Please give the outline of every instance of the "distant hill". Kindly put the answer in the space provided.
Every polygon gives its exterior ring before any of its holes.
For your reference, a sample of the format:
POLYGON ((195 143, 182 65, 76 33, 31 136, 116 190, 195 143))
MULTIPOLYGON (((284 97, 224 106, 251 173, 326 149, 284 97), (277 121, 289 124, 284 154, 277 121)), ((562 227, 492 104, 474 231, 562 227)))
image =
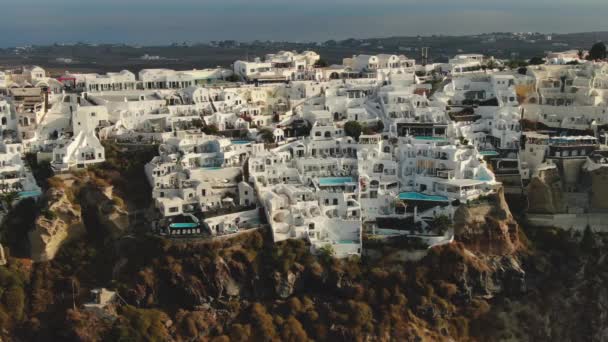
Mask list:
POLYGON ((461 36, 438 35, 426 36, 401 36, 378 38, 357 39, 353 38, 339 41, 330 40, 325 42, 265 42, 259 41, 249 42, 221 41, 204 44, 176 44, 164 46, 134 46, 122 44, 100 44, 96 45, 82 43, 72 44, 0 49, 0 66, 7 67, 29 64, 41 65, 57 75, 66 70, 96 72, 118 71, 125 68, 135 72, 145 68, 165 68, 182 69, 203 68, 220 66, 229 67, 235 60, 251 58, 280 50, 316 50, 328 63, 341 63, 343 58, 362 53, 376 54, 380 53, 403 54, 420 60, 420 47, 430 47, 430 62, 443 62, 453 55, 461 53, 481 53, 505 59, 526 59, 536 56, 544 55, 547 51, 559 51, 582 48, 587 49, 598 40, 608 41, 608 32, 593 32, 558 34, 530 33, 506 33, 500 32, 461 36), (144 59, 144 55, 161 57, 158 59, 144 59))

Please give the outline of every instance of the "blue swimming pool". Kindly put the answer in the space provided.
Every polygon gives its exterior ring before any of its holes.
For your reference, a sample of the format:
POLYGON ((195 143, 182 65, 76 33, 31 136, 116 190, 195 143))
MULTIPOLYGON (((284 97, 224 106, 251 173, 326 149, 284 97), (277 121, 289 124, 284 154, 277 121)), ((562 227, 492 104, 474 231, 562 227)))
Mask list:
POLYGON ((359 241, 355 240, 340 240, 336 242, 339 244, 359 244, 359 241))
POLYGON ((486 175, 481 175, 477 177, 476 176, 476 180, 483 181, 492 181, 492 178, 490 176, 486 175))
POLYGON ((247 144, 251 143, 251 141, 243 140, 232 140, 231 143, 234 144, 240 145, 247 144))
POLYGON ((19 197, 19 198, 23 199, 24 198, 38 197, 42 195, 41 191, 37 190, 33 190, 35 191, 23 191, 18 193, 19 197))
POLYGON ((323 178, 319 178, 319 185, 324 186, 339 185, 343 185, 346 183, 352 183, 354 178, 350 177, 325 177, 323 178))
POLYGON ((492 150, 488 151, 480 151, 479 153, 483 156, 497 156, 500 154, 496 151, 491 151, 492 150))
POLYGON ((404 232, 398 230, 378 228, 378 229, 375 230, 376 235, 385 236, 389 236, 400 235, 404 232))
POLYGON ((442 137, 424 136, 415 136, 413 137, 417 140, 435 141, 442 141, 446 140, 446 139, 442 137))
POLYGON ((197 228, 198 226, 198 224, 194 223, 171 223, 169 227, 174 229, 189 228, 197 228))
POLYGON ((448 202, 448 198, 444 196, 438 195, 428 195, 416 192, 404 192, 399 194, 399 199, 404 200, 430 201, 448 202))

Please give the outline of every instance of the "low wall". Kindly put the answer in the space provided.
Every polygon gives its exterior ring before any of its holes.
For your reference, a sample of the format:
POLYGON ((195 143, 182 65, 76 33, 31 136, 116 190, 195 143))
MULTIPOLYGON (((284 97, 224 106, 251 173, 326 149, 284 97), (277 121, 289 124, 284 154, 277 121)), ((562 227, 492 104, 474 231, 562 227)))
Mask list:
POLYGON ((608 232, 608 213, 592 213, 590 214, 557 214, 553 215, 537 214, 528 214, 527 219, 532 225, 544 227, 554 227, 567 230, 572 229, 578 231, 584 231, 588 225, 592 231, 605 233, 608 232))

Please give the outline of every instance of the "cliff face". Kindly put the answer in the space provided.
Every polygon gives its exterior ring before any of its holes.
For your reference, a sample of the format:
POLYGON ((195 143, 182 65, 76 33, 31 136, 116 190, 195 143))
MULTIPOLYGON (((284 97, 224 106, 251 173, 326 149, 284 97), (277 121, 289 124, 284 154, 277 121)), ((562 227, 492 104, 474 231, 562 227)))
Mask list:
POLYGON ((557 168, 553 168, 539 171, 538 177, 533 177, 527 189, 528 201, 528 213, 549 214, 566 213, 566 206, 563 194, 563 185, 557 168))
POLYGON ((90 224, 101 226, 106 233, 118 235, 126 232, 131 223, 128 211, 124 202, 121 198, 114 195, 112 186, 107 186, 101 187, 88 184, 81 189, 79 196, 79 200, 89 220, 95 222, 90 222, 90 224))
POLYGON ((513 217, 505 200, 502 188, 497 194, 490 195, 474 204, 467 205, 463 204, 457 210, 454 217, 455 240, 463 243, 467 249, 473 252, 488 255, 510 255, 516 252, 521 246, 519 239, 519 225, 513 217))
POLYGON ((44 213, 37 218, 35 224, 35 229, 29 233, 29 237, 31 248, 32 259, 37 262, 46 261, 53 259, 59 248, 66 240, 82 236, 85 230, 82 220, 81 209, 79 205, 72 202, 69 198, 69 191, 55 188, 51 188, 45 195, 47 203, 44 213))
POLYGON ((29 235, 32 259, 37 262, 52 260, 63 243, 71 239, 82 237, 87 230, 98 230, 102 227, 104 232, 113 233, 125 232, 130 224, 128 213, 121 199, 112 195, 112 186, 101 186, 90 183, 89 177, 85 174, 78 177, 68 176, 55 178, 54 185, 47 192, 44 199, 46 206, 36 219, 35 228, 29 235), (90 218, 86 223, 84 218, 90 218))
POLYGON ((599 209, 608 209, 608 191, 605 190, 608 189, 608 167, 601 167, 584 173, 584 177, 587 181, 588 185, 590 182, 590 203, 591 207, 599 209))

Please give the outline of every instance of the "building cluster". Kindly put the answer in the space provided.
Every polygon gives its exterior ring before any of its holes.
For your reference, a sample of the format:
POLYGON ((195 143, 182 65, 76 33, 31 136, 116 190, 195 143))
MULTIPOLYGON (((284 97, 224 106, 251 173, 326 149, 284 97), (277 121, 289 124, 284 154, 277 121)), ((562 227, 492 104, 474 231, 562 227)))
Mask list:
MULTIPOLYGON (((35 153, 39 161, 47 160, 57 173, 105 161, 104 139, 127 145, 158 144, 158 154, 144 168, 158 218, 158 230, 172 237, 230 234, 261 225, 270 226, 274 240, 306 239, 314 252, 329 248, 339 257, 361 254, 363 235, 417 237, 432 246, 453 241, 453 230, 437 223, 453 220, 457 207, 501 190, 521 192, 547 169, 560 173, 565 191, 580 195, 593 186, 581 180, 585 174, 608 167, 608 156, 601 148, 607 139, 608 64, 591 62, 574 65, 550 62, 523 70, 503 70, 501 62, 478 54, 457 55, 447 63, 422 65, 403 55, 357 55, 344 59, 342 64, 326 65, 317 53, 283 51, 263 57, 233 62, 232 69, 189 70, 147 69, 136 74, 126 71, 101 75, 67 73, 52 79, 38 66, 0 73, 0 122, 2 141, 0 148, 2 188, 16 189, 23 198, 41 194, 23 160, 24 153, 35 153)), ((605 205, 597 193, 565 211, 574 211, 605 205)))

